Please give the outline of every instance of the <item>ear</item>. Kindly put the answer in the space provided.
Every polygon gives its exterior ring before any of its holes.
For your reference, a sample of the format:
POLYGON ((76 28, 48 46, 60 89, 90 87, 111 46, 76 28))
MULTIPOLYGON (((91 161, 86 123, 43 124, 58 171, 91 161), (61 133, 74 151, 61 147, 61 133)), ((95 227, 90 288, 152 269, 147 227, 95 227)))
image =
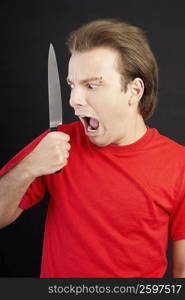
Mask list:
POLYGON ((144 92, 144 83, 142 79, 138 77, 136 78, 131 82, 130 81, 130 85, 131 97, 129 103, 130 105, 136 103, 136 101, 138 105, 138 103, 142 97, 144 92))

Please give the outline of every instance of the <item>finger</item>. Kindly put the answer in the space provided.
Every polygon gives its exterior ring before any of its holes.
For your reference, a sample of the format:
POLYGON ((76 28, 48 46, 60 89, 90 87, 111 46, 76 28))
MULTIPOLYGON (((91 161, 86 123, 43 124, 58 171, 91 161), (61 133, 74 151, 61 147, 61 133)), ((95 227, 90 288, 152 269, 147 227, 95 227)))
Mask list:
POLYGON ((68 142, 70 140, 70 136, 69 135, 62 132, 56 131, 52 131, 54 132, 49 132, 48 135, 57 136, 59 137, 59 135, 62 139, 63 140, 68 142))
POLYGON ((66 134, 63 133, 63 138, 65 141, 69 141, 70 140, 70 136, 66 134))
POLYGON ((67 157, 68 159, 69 155, 68 151, 64 151, 64 152, 63 154, 66 159, 67 157))
POLYGON ((66 166, 68 163, 68 161, 66 157, 64 160, 63 166, 66 166))
POLYGON ((68 142, 67 144, 66 142, 65 149, 70 150, 71 146, 68 142))

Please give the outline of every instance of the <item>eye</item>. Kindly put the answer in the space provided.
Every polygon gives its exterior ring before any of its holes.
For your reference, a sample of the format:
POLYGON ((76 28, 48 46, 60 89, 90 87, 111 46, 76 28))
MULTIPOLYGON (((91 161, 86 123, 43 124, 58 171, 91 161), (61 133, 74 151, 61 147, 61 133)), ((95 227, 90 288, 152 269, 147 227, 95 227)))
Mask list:
POLYGON ((87 84, 88 89, 95 89, 99 86, 98 85, 94 84, 87 84))

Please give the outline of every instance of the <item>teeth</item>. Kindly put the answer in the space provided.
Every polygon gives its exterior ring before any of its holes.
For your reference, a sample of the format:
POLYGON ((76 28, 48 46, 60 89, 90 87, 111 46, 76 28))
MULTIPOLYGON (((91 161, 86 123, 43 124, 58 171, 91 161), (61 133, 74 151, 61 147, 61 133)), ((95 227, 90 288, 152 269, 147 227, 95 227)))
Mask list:
POLYGON ((97 129, 92 129, 91 126, 88 126, 88 131, 91 132, 95 132, 96 130, 97 129))

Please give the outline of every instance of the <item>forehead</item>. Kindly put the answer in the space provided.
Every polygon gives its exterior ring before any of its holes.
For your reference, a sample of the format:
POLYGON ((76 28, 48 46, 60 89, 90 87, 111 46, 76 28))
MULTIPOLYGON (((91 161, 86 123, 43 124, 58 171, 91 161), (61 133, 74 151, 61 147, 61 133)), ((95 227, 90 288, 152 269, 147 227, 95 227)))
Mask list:
POLYGON ((68 72, 68 77, 72 80, 78 79, 80 80, 86 77, 93 76, 98 76, 96 77, 102 76, 106 78, 112 75, 112 77, 114 73, 118 73, 118 66, 117 68, 118 60, 118 56, 119 58, 117 51, 113 49, 103 48, 96 48, 94 49, 82 52, 74 52, 71 56, 69 61, 68 72))

